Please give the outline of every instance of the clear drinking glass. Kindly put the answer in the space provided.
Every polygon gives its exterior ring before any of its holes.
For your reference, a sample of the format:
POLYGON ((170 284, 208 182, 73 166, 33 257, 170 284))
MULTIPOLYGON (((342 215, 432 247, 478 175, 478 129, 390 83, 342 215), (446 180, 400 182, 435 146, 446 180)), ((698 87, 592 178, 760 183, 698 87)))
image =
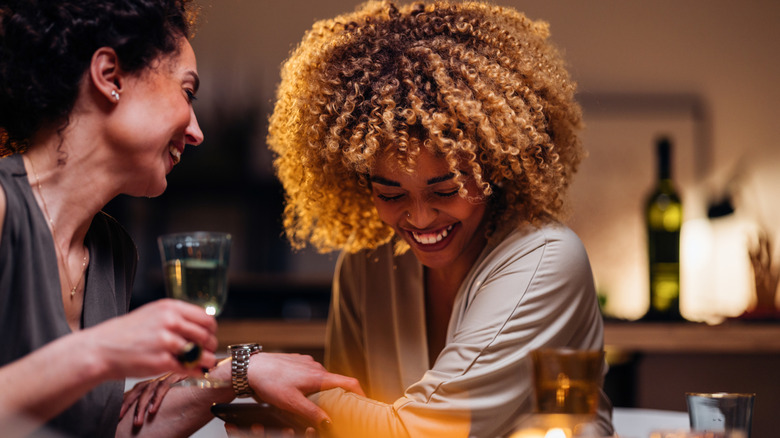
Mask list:
POLYGON ((533 371, 536 406, 536 411, 542 413, 555 413, 595 415, 598 407, 599 390, 603 379, 604 351, 598 350, 548 349, 532 350, 533 371))
POLYGON ((750 438, 752 421, 752 414, 755 394, 717 392, 719 393, 686 393, 686 397, 691 427, 694 431, 723 432, 725 436, 745 438, 750 438))
MULTIPOLYGON (((217 316, 226 302, 228 286, 227 273, 231 243, 231 234, 218 232, 197 231, 193 232, 168 234, 157 237, 162 261, 165 287, 169 297, 186 301, 203 307, 208 315, 217 316)), ((189 386, 210 387, 222 387, 231 386, 230 382, 216 381, 205 376, 201 378, 188 378, 178 384, 189 386)), ((201 346, 193 345, 179 356, 182 363, 195 365, 198 361, 201 353, 201 346)))
POLYGON ((531 352, 535 398, 535 411, 521 418, 509 438, 545 437, 550 438, 595 437, 599 436, 594 422, 598 407, 600 389, 603 382, 604 350, 577 350, 565 348, 538 349, 531 352))

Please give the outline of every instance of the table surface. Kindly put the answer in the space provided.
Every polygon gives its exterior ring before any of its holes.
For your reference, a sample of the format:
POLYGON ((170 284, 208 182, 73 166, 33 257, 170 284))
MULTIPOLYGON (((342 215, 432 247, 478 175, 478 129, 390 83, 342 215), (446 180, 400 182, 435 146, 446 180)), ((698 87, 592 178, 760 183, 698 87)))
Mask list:
MULTIPOLYGON (((756 322, 728 321, 718 325, 710 325, 699 323, 654 323, 632 322, 605 322, 605 345, 609 348, 631 352, 676 353, 780 353, 780 322, 756 322)), ((292 351, 304 349, 320 349, 324 347, 325 321, 310 321, 255 319, 227 319, 219 321, 218 339, 222 348, 230 344, 252 341, 261 343, 267 350, 283 350, 292 351)))

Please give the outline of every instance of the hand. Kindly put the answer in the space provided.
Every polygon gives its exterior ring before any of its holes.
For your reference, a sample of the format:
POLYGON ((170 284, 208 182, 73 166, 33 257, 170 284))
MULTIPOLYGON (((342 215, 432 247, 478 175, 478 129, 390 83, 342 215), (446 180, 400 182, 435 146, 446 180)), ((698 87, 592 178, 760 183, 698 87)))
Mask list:
POLYGON ((217 326, 215 318, 206 314, 201 307, 178 300, 162 299, 141 307, 121 317, 111 319, 96 326, 79 332, 86 346, 80 351, 91 352, 97 357, 94 363, 103 365, 108 379, 123 379, 127 377, 142 377, 162 374, 170 371, 188 375, 200 375, 202 369, 212 367, 216 361, 214 351, 217 346, 216 332, 217 326), (203 351, 199 363, 194 368, 187 368, 176 359, 177 355, 189 341, 201 345, 203 351))
POLYGON ((340 387, 360 395, 364 395, 358 381, 353 378, 327 372, 325 368, 310 356, 297 354, 281 354, 259 353, 251 356, 248 372, 249 383, 258 398, 277 407, 301 416, 314 425, 319 426, 325 424, 331 420, 324 411, 306 397, 307 395, 324 390, 340 387))
POLYGON ((135 405, 133 423, 135 427, 142 427, 146 413, 152 416, 156 414, 164 397, 172 385, 186 378, 187 374, 181 374, 169 373, 157 378, 136 383, 133 388, 125 393, 119 416, 121 420, 134 403, 135 405))
MULTIPOLYGON (((228 437, 233 438, 296 438, 296 434, 293 429, 279 430, 273 430, 266 432, 265 428, 261 425, 252 425, 250 429, 242 428, 232 424, 226 423, 225 428, 228 437)), ((307 428, 303 436, 305 438, 316 438, 319 436, 314 428, 307 428)))

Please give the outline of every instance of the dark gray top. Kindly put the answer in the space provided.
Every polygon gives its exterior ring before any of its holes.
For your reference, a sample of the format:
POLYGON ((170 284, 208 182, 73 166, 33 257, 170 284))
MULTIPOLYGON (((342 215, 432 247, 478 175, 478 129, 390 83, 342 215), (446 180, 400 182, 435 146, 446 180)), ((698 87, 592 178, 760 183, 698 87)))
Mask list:
MULTIPOLYGON (((0 367, 24 356, 54 339, 70 334, 62 302, 57 259, 53 239, 44 217, 35 199, 20 154, 0 159, 0 188, 4 189, 8 205, 0 243, 0 335, 3 341, 0 351, 0 367)), ((128 312, 138 255, 135 246, 127 232, 111 217, 101 212, 94 218, 86 237, 86 244, 90 253, 90 261, 86 275, 86 285, 81 326, 87 328, 128 312)), ((109 381, 95 388, 67 410, 49 422, 46 429, 74 437, 114 437, 123 395, 123 381, 109 381)), ((30 370, 29 379, 37 378, 36 370, 30 370)), ((75 370, 62 369, 62 373, 71 373, 75 370)))

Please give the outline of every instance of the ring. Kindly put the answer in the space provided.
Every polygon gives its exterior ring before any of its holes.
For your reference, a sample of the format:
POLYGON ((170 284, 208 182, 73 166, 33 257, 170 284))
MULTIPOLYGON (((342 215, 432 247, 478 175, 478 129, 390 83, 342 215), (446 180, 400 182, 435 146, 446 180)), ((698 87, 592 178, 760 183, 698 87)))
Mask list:
POLYGON ((188 342, 180 351, 176 356, 177 360, 186 367, 192 367, 198 363, 201 357, 202 352, 201 347, 197 344, 193 342, 188 342))

